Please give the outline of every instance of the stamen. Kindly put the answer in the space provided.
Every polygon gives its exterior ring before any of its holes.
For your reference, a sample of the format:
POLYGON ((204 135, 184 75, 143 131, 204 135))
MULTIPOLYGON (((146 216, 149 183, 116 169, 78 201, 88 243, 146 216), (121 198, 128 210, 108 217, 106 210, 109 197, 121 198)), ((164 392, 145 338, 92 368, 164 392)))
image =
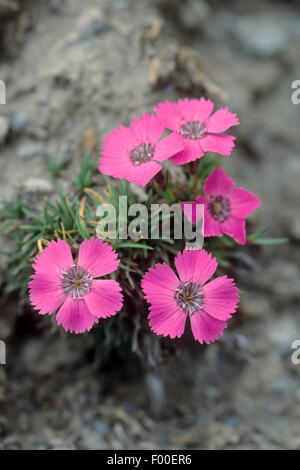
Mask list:
POLYGON ((92 285, 92 275, 82 267, 75 265, 68 269, 68 271, 62 275, 62 286, 65 294, 69 295, 74 299, 81 299, 89 292, 92 285))
POLYGON ((191 121, 183 124, 180 130, 181 135, 185 138, 191 140, 197 140, 203 138, 206 134, 206 126, 202 122, 196 121, 191 121))
POLYGON ((227 220, 230 215, 231 209, 230 203, 229 199, 224 197, 220 195, 216 196, 210 196, 208 205, 208 209, 212 217, 216 220, 220 222, 223 222, 227 220))
POLYGON ((181 310, 190 316, 201 308, 202 304, 203 304, 204 294, 201 288, 198 283, 191 282, 187 280, 186 282, 182 282, 175 292, 175 299, 180 310, 181 310))
POLYGON ((132 150, 130 154, 130 158, 133 164, 135 165, 139 165, 148 162, 153 158, 154 152, 154 146, 149 143, 144 143, 146 144, 141 144, 132 150))

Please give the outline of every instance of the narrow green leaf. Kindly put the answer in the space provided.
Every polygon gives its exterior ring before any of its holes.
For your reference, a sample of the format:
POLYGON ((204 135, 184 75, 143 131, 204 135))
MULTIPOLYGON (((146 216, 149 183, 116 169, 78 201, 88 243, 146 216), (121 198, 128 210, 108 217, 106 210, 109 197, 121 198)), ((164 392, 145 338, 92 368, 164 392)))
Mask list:
POLYGON ((145 244, 140 243, 126 242, 127 243, 122 243, 118 245, 118 248, 136 248, 140 249, 153 250, 154 248, 145 244))
POLYGON ((274 245, 287 243, 289 241, 288 238, 260 238, 253 241, 252 244, 259 245, 274 245))

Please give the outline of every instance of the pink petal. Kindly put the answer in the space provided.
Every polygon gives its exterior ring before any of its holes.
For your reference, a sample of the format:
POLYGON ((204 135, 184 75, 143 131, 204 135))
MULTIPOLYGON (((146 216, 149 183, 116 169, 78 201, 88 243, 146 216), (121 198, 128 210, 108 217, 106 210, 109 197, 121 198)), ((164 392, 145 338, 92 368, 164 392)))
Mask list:
POLYGON ((205 206, 206 207, 208 203, 208 200, 206 198, 199 196, 195 199, 195 201, 197 204, 201 204, 205 206))
POLYGON ((258 208, 261 204, 261 200, 257 196, 250 192, 242 188, 237 188, 232 191, 230 195, 231 213, 234 217, 241 219, 245 218, 253 211, 258 208))
POLYGON ((98 322, 97 318, 95 316, 91 315, 86 306, 84 300, 80 299, 75 300, 68 296, 58 312, 56 318, 58 325, 62 325, 65 330, 76 333, 82 333, 91 329, 94 324, 98 322))
POLYGON ((44 251, 37 255, 32 266, 36 273, 44 273, 48 274, 51 273, 54 275, 59 275, 67 270, 74 264, 73 259, 70 248, 67 242, 63 240, 56 240, 58 241, 53 241, 48 244, 44 251))
POLYGON ((144 143, 148 143, 155 144, 162 135, 164 131, 164 127, 158 117, 152 114, 145 114, 141 116, 138 116, 136 120, 134 119, 130 122, 130 127, 135 135, 137 140, 139 144, 144 143))
POLYGON ((182 117, 178 108, 178 104, 170 101, 166 101, 161 103, 154 107, 155 110, 158 115, 158 117, 164 126, 169 129, 179 132, 181 127, 182 121, 182 117))
POLYGON ((84 240, 81 244, 79 250, 78 262, 77 264, 91 273, 93 277, 97 277, 106 275, 114 271, 118 268, 119 262, 117 258, 117 253, 113 251, 110 245, 106 243, 99 239, 92 238, 88 240, 84 240))
POLYGON ((130 154, 133 149, 143 143, 150 143, 154 145, 157 140, 161 135, 164 129, 157 117, 153 115, 146 115, 139 118, 132 123, 134 129, 136 133, 134 133, 132 129, 121 126, 110 133, 104 141, 102 155, 99 160, 99 171, 107 175, 117 178, 123 178, 139 185, 144 186, 161 170, 161 166, 157 162, 153 161, 138 165, 134 165, 130 158, 130 154), (153 130, 151 127, 153 124, 153 130))
POLYGON ((175 291, 179 284, 179 280, 173 271, 167 264, 163 263, 164 264, 156 264, 154 268, 150 268, 145 274, 142 281, 142 288, 145 294, 146 299, 151 303, 156 301, 161 302, 168 302, 174 298, 175 291))
POLYGON ((155 108, 159 118, 166 128, 179 132, 183 123, 185 122, 196 121, 205 122, 213 110, 213 102, 202 97, 201 99, 189 99, 187 98, 179 100, 176 104, 168 101, 158 104, 155 108))
POLYGON ((133 166, 130 160, 130 152, 141 143, 138 140, 132 130, 124 126, 120 126, 119 128, 115 129, 108 134, 104 141, 102 149, 102 155, 99 160, 99 171, 105 174, 119 178, 123 177, 131 166, 133 166))
POLYGON ((219 277, 208 283, 203 287, 204 297, 204 303, 201 309, 216 319, 224 321, 229 318, 236 310, 238 306, 239 302, 239 295, 238 290, 233 280, 226 276, 219 277))
POLYGON ((182 254, 180 251, 175 259, 175 265, 181 281, 188 281, 197 282, 202 285, 213 275, 216 270, 217 266, 217 261, 207 252, 203 249, 199 250, 184 250, 182 254))
POLYGON ((219 167, 213 170, 207 178, 203 188, 204 192, 207 196, 216 196, 218 195, 227 196, 230 191, 234 188, 235 184, 232 178, 231 179, 223 169, 219 167))
POLYGON ((111 159, 108 164, 103 163, 103 164, 99 166, 99 171, 103 173, 116 178, 120 178, 125 179, 130 182, 134 183, 143 187, 162 169, 162 166, 154 161, 150 161, 136 166, 131 163, 129 156, 124 160, 117 161, 117 159, 111 159))
POLYGON ((208 120, 206 126, 207 131, 210 133, 220 133, 225 131, 229 128, 234 125, 238 125, 239 124, 239 120, 237 117, 237 115, 228 111, 228 107, 224 109, 220 109, 215 112, 208 120))
POLYGON ((225 233, 229 235, 242 245, 246 243, 245 221, 244 219, 238 219, 232 216, 231 215, 226 221, 221 224, 221 226, 223 233, 225 233))
POLYGON ((186 314, 176 308, 176 304, 175 301, 173 306, 166 309, 161 306, 157 305, 151 307, 151 312, 149 315, 149 324, 152 331, 159 335, 168 336, 172 338, 181 337, 184 331, 186 320, 186 314))
POLYGON ((106 155, 100 158, 99 162, 99 166, 98 168, 100 172, 109 176, 116 178, 125 178, 132 173, 132 169, 134 166, 130 160, 129 151, 125 153, 117 153, 113 155, 115 156, 106 155))
POLYGON ((183 139, 184 141, 185 148, 174 156, 172 158, 172 162, 177 165, 179 165, 194 161, 199 158, 203 157, 204 153, 204 152, 201 145, 202 139, 198 140, 193 140, 183 139))
POLYGON ((202 345, 204 342, 208 344, 217 340, 219 336, 222 336, 223 332, 227 325, 226 321, 221 321, 214 318, 208 315, 205 311, 201 311, 193 313, 190 318, 192 331, 195 339, 199 341, 202 345))
POLYGON ((143 187, 160 171, 162 170, 162 166, 154 161, 152 161, 136 166, 132 166, 131 170, 127 174, 124 178, 128 181, 136 184, 143 187))
POLYGON ((219 237, 223 235, 222 228, 222 224, 218 221, 213 218, 208 210, 205 210, 204 217, 204 237, 218 236, 219 237))
POLYGON ((29 296, 31 303, 35 309, 40 310, 39 313, 42 314, 51 314, 57 310, 63 302, 65 298, 65 295, 62 287, 60 278, 58 276, 54 276, 51 272, 47 273, 41 273, 33 275, 32 279, 29 283, 29 296))
POLYGON ((122 307, 122 299, 121 288, 118 282, 111 280, 93 280, 92 288, 89 293, 85 295, 84 300, 89 311, 92 315, 98 318, 106 318, 115 315, 122 307))
POLYGON ((234 146, 235 137, 230 135, 218 134, 212 134, 208 133, 206 136, 201 139, 201 145, 205 153, 206 152, 215 152, 224 155, 230 155, 234 146))
POLYGON ((140 142, 136 137, 132 130, 121 125, 120 128, 113 130, 105 139, 103 144, 102 155, 99 160, 99 171, 108 175, 118 178, 123 178, 130 170, 133 165, 130 159, 130 153, 134 148, 140 144, 140 142))
POLYGON ((125 155, 140 143, 133 131, 129 128, 121 125, 117 128, 111 131, 106 137, 103 143, 103 156, 115 158, 120 158, 120 154, 126 153, 125 155))
POLYGON ((211 114, 214 106, 211 100, 207 100, 202 97, 199 99, 190 99, 186 98, 178 101, 178 105, 181 114, 185 122, 194 121, 198 121, 202 122, 206 121, 211 114))
POLYGON ((178 133, 173 133, 161 140, 156 144, 155 148, 154 161, 163 161, 167 159, 181 151, 184 147, 184 140, 178 133))
POLYGON ((156 333, 164 336, 179 337, 183 334, 186 318, 186 314, 179 310, 175 298, 175 293, 176 289, 179 285, 179 280, 171 268, 165 264, 156 264, 155 267, 150 269, 144 276, 142 282, 142 288, 146 299, 151 304, 149 317, 151 329, 156 333))
POLYGON ((199 197, 193 202, 185 202, 181 203, 181 208, 190 223, 195 223, 199 220, 203 219, 204 209, 207 203, 207 200, 203 198, 199 197))

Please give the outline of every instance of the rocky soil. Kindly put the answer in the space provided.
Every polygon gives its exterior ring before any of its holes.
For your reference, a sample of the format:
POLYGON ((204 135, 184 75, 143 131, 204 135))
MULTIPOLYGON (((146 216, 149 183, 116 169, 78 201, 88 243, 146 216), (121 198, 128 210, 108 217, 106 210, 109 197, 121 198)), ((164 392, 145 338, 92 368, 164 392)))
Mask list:
MULTIPOLYGON (((206 347, 175 344, 178 354, 153 369, 144 369, 132 358, 101 371, 95 369, 85 354, 86 336, 68 337, 57 331, 32 330, 24 317, 17 317, 14 300, 1 299, 0 338, 7 342, 7 366, 0 366, 0 448, 9 449, 224 449, 300 449, 300 367, 291 363, 292 342, 300 337, 299 305, 300 301, 299 124, 300 105, 291 104, 292 82, 300 78, 299 34, 300 9, 297 1, 253 1, 157 0, 149 2, 138 0, 79 0, 24 2, 0 0, 0 78, 7 84, 7 105, 0 105, 0 193, 10 200, 20 185, 29 193, 52 196, 59 186, 68 189, 70 176, 78 164, 78 155, 85 150, 96 151, 106 132, 121 122, 125 124, 140 112, 149 111, 158 100, 206 94, 220 106, 228 106, 240 116, 241 125, 236 129, 237 145, 231 157, 220 157, 220 162, 241 185, 254 192, 263 200, 263 206, 251 217, 252 229, 270 225, 268 236, 290 236, 290 244, 258 249, 246 248, 244 261, 237 263, 235 277, 243 292, 240 312, 221 342, 206 347), (57 180, 50 179, 46 163, 53 154, 63 163, 63 172, 57 180)), ((5 259, 0 258, 1 278, 5 279, 5 259)))

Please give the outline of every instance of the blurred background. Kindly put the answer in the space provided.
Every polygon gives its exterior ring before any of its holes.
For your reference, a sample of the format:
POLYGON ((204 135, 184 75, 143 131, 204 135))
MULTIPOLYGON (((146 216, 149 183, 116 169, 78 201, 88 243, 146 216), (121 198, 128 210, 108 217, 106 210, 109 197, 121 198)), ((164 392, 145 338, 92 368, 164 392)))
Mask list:
MULTIPOLYGON (((67 336, 58 329, 48 328, 30 311, 18 313, 16 296, 5 297, 2 292, 0 302, 0 339, 7 343, 7 365, 0 365, 0 449, 300 449, 300 365, 292 365, 292 342, 300 337, 299 302, 300 298, 299 127, 300 104, 292 104, 292 82, 300 78, 300 6, 298 1, 255 0, 251 2, 209 0, 57 0, 39 1, 0 0, 0 79, 6 82, 6 105, 0 104, 0 194, 11 201, 21 187, 35 208, 43 197, 54 198, 60 188, 68 192, 71 178, 78 166, 78 156, 85 152, 97 153, 108 130, 152 108, 160 100, 205 96, 237 113, 241 123, 233 132, 237 136, 235 149, 230 157, 220 157, 220 163, 240 185, 257 194, 264 203, 251 217, 252 230, 269 226, 268 236, 291 238, 287 245, 245 248, 243 260, 235 265, 234 276, 243 293, 239 312, 221 341, 206 347, 185 341, 174 343, 175 354, 152 366, 137 360, 134 354, 108 363, 99 370, 87 353, 87 335, 67 336), (55 155, 61 169, 57 174, 49 169, 49 159, 55 155)), ((5 284, 7 259, 0 255, 0 282, 5 284)), ((1 235, 1 249, 8 249, 6 238, 1 235)))

